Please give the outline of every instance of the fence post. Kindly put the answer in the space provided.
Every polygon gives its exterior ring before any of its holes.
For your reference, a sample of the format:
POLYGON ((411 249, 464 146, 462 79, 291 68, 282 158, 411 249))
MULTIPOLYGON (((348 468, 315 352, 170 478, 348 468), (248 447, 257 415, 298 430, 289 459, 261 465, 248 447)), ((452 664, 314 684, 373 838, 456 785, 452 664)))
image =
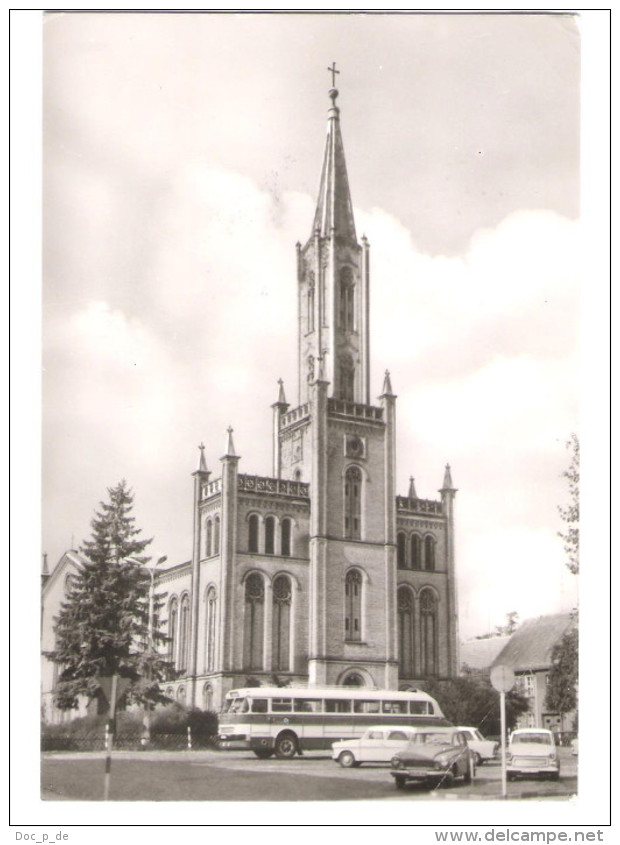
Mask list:
POLYGON ((189 725, 187 728, 187 746, 188 750, 192 750, 192 745, 191 728, 189 725))
POLYGON ((116 710, 116 703, 118 684, 118 674, 115 672, 112 677, 109 718, 109 723, 108 746, 106 750, 105 761, 104 786, 104 801, 109 800, 110 779, 112 760, 112 749, 114 741, 116 710))

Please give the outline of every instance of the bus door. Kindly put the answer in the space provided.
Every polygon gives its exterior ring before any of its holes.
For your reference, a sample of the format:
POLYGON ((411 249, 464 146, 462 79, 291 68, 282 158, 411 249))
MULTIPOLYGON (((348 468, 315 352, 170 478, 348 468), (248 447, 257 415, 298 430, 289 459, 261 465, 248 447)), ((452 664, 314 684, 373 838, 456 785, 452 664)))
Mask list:
POLYGON ((352 703, 350 699, 330 699, 326 698, 324 701, 324 731, 325 747, 330 747, 332 742, 342 739, 347 739, 354 738, 357 734, 353 723, 354 719, 352 713, 352 703))
POLYGON ((292 721, 298 735, 303 741, 303 747, 308 749, 324 747, 323 706, 322 699, 309 697, 293 699, 293 711, 294 717, 292 721))

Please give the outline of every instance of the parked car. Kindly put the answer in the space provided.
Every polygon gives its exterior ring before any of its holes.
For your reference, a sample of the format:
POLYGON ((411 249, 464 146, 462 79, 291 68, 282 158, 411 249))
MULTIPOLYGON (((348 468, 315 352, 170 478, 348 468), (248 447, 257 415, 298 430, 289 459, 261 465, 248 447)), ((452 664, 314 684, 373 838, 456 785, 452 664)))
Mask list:
POLYGON ((476 766, 482 765, 485 761, 493 759, 496 755, 499 747, 499 743, 495 741, 485 739, 477 728, 459 726, 458 730, 463 731, 467 736, 468 745, 474 755, 474 761, 476 766))
POLYGON ((332 744, 332 758, 345 768, 357 766, 365 762, 380 762, 389 763, 396 752, 402 749, 413 736, 418 729, 405 726, 392 727, 380 726, 370 728, 358 739, 342 740, 332 744))
POLYGON ((475 773, 474 753, 469 749, 466 733, 458 728, 419 728, 405 748, 394 756, 391 762, 391 775, 394 779, 396 787, 402 790, 408 781, 441 783, 449 785, 461 777, 464 783, 470 783, 475 773))
POLYGON ((512 732, 509 741, 507 752, 507 779, 512 780, 519 776, 544 775, 554 780, 559 779, 560 769, 559 760, 553 733, 546 729, 533 729, 518 729, 512 732))

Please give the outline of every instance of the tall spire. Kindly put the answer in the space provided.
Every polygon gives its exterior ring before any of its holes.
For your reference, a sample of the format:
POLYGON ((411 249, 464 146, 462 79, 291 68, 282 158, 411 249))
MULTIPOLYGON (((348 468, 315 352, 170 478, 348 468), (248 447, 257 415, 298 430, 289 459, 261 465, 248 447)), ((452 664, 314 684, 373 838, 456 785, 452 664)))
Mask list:
POLYGON ((227 430, 226 448, 225 457, 236 457, 235 449, 233 439, 233 429, 230 425, 227 430))
POLYGON ((385 372, 382 392, 382 396, 394 396, 391 383, 390 372, 386 368, 385 372))
MULTIPOLYGON (((327 137, 318 198, 314 221, 313 230, 323 237, 329 237, 333 233, 357 244, 354 219, 340 127, 339 112, 336 102, 339 92, 333 87, 328 91, 332 104, 328 111, 327 137)), ((339 73, 334 65, 328 69, 332 75, 332 87, 335 81, 335 74, 339 73)))
POLYGON ((197 465, 196 470, 197 473, 208 473, 204 451, 205 447, 202 441, 198 447, 199 451, 199 456, 197 465))
POLYGON ((408 498, 411 499, 418 499, 415 487, 415 482, 413 476, 410 476, 410 480, 408 494, 408 498))
POLYGON ((443 484, 440 492, 451 491, 456 492, 456 488, 453 485, 450 466, 449 464, 446 464, 444 475, 443 484))

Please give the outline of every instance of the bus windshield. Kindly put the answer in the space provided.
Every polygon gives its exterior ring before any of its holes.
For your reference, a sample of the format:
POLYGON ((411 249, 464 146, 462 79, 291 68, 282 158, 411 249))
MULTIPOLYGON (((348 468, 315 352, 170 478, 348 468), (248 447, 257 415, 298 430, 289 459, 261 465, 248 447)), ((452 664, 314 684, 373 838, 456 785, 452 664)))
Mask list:
POLYGON ((230 701, 228 706, 224 712, 231 714, 240 713, 247 713, 249 710, 249 702, 247 698, 242 697, 238 698, 234 698, 230 701))

